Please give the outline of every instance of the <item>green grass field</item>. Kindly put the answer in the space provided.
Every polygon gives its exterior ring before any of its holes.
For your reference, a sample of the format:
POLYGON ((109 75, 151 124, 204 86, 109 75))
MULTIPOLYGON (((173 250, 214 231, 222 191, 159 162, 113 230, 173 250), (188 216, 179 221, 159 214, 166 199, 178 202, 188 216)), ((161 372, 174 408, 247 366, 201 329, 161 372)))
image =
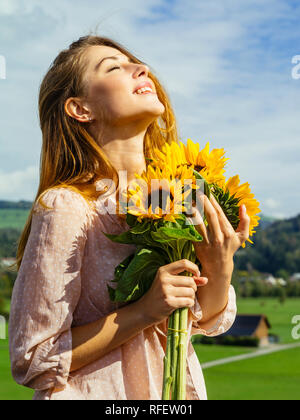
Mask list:
POLYGON ((19 209, 0 209, 0 228, 13 228, 17 229, 22 230, 29 214, 29 210, 19 209))
POLYGON ((296 348, 251 359, 214 367, 204 370, 204 374, 207 390, 209 400, 300 400, 300 389, 299 385, 300 373, 300 349, 296 348))
MULTIPOLYGON (((0 379, 0 400, 32 400, 34 391, 19 385, 14 381, 11 375, 9 354, 8 343, 8 339, 4 340, 0 340, 0 370, 1 374, 0 379)), ((5 336, 8 337, 8 331, 5 336)))
MULTIPOLYGON (((214 367, 204 370, 204 375, 207 387, 208 397, 211 400, 300 400, 300 390, 299 386, 300 372, 300 349, 297 348, 234 363, 214 367)), ((300 299, 288 299, 283 305, 279 304, 277 299, 244 299, 238 301, 238 313, 259 313, 266 314, 272 326, 272 333, 280 335, 281 343, 295 343, 291 336, 292 325, 291 320, 293 316, 300 313, 300 299)), ((8 349, 8 340, 0 340, 0 400, 32 400, 34 391, 18 385, 14 381, 11 376, 8 349)), ((194 343, 194 348, 201 364, 215 360, 255 351, 255 349, 229 346, 203 345, 194 343)))

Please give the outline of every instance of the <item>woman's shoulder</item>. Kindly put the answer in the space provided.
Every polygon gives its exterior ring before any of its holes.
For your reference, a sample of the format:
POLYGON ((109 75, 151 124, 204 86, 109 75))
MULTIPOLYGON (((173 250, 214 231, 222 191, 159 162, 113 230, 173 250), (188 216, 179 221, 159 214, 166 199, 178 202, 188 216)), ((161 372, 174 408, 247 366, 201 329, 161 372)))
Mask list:
POLYGON ((39 196, 34 205, 33 213, 38 213, 46 211, 66 211, 74 213, 87 213, 89 209, 89 205, 88 204, 82 195, 74 190, 67 187, 55 187, 47 190, 39 196))

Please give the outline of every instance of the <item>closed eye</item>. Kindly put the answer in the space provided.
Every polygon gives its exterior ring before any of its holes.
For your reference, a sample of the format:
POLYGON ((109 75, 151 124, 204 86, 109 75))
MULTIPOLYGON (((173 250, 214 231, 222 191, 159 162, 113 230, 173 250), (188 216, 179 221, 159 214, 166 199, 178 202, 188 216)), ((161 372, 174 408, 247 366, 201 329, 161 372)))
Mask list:
MULTIPOLYGON (((116 66, 112 68, 107 71, 110 72, 114 70, 115 69, 119 69, 121 68, 116 66)), ((136 64, 134 60, 130 58, 129 58, 128 62, 131 63, 135 63, 136 64)))
POLYGON ((120 67, 115 67, 111 68, 108 72, 109 72, 115 69, 120 69, 120 67))

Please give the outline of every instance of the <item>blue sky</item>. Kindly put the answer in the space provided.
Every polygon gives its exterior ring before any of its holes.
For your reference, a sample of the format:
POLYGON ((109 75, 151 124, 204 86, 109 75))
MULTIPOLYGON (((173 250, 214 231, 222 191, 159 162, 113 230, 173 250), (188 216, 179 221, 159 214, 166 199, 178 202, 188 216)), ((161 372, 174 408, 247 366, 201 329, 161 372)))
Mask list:
POLYGON ((6 58, 6 80, 0 80, 1 129, 0 134, 0 199, 17 200, 21 199, 32 200, 37 190, 41 141, 37 103, 39 85, 47 69, 59 51, 81 36, 93 31, 112 38, 128 47, 135 55, 148 64, 169 93, 177 117, 180 139, 185 142, 189 137, 203 145, 209 140, 212 147, 224 147, 229 159, 227 175, 239 174, 242 182, 249 182, 261 205, 263 213, 277 217, 291 217, 300 213, 300 190, 298 184, 300 172, 300 127, 299 122, 300 94, 300 80, 292 79, 292 58, 300 53, 300 5, 298 1, 278 0, 213 0, 207 1, 183 0, 127 0, 100 0, 53 0, 49 2, 38 0, 0 0, 0 55, 6 58))

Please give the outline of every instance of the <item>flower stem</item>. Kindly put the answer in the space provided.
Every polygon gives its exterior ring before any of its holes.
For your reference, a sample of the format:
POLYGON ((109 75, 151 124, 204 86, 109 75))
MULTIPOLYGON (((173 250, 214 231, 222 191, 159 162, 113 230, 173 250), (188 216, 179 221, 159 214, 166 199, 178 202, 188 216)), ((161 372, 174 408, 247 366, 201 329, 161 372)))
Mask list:
MULTIPOLYGON (((184 332, 180 332, 179 335, 178 354, 176 386, 176 391, 175 400, 186 400, 186 373, 187 351, 187 336, 184 332)), ((182 330, 187 331, 188 319, 188 312, 189 308, 180 308, 180 322, 179 329, 182 330)))
MULTIPOLYGON (((163 383, 162 400, 186 400, 186 375, 187 353, 187 340, 188 312, 189 308, 177 308, 170 316, 168 322, 168 328, 173 330, 168 331, 166 353, 164 359, 164 368, 163 383), (179 333, 178 330, 184 331, 179 333)), ((172 256, 171 261, 176 261, 183 258, 192 259, 192 244, 190 241, 182 250, 182 255, 175 251, 172 256)), ((188 276, 192 276, 192 273, 185 271, 180 275, 188 276)))
MULTIPOLYGON (((174 400, 176 395, 177 381, 177 368, 178 354, 179 334, 177 331, 173 331, 172 350, 172 377, 174 378, 172 388, 172 400, 174 400)), ((172 328, 175 330, 179 330, 180 322, 180 308, 174 311, 173 314, 174 319, 174 323, 172 328)))
MULTIPOLYGON (((187 336, 188 318, 188 314, 189 308, 179 308, 179 327, 178 329, 182 331, 179 333, 178 354, 177 358, 176 377, 175 384, 176 382, 176 387, 172 395, 172 399, 177 400, 186 400, 186 380, 187 358, 187 336)), ((188 241, 188 246, 186 246, 183 253, 182 258, 186 258, 190 260, 192 256, 192 243, 188 241)), ((192 273, 186 271, 181 275, 188 276, 192 276, 192 273)))
MULTIPOLYGON (((170 400, 170 396, 171 388, 173 380, 171 369, 172 357, 172 337, 171 330, 168 334, 167 338, 167 342, 166 353, 164 359, 164 368, 163 381, 162 400, 170 400)), ((173 328, 174 318, 173 314, 169 317, 168 322, 168 328, 173 328)))

